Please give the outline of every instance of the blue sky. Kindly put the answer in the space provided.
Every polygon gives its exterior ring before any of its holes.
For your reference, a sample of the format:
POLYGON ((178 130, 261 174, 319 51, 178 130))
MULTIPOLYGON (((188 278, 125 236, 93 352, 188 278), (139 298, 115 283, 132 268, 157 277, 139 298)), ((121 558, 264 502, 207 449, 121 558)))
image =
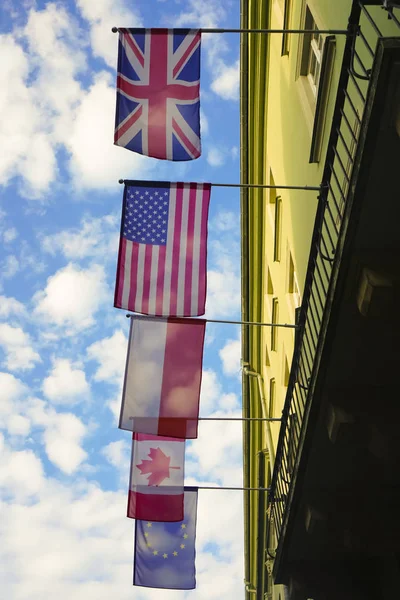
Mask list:
MULTIPOLYGON (((243 598, 242 502, 240 492, 199 491, 197 550, 198 589, 187 594, 132 588, 133 522, 125 517, 129 467, 130 436, 117 428, 129 322, 124 313, 112 307, 122 193, 118 178, 224 182, 239 182, 238 35, 203 35, 201 96, 203 155, 195 162, 176 164, 145 158, 113 146, 117 36, 111 33, 111 26, 239 26, 239 0, 165 1, 82 0, 57 2, 8 2, 0 8, 0 53, 3 59, 0 77, 0 237, 1 241, 0 320, 0 532, 1 590, 8 600, 41 600, 51 595, 61 600, 151 598, 243 598)), ((207 317, 237 319, 240 308, 239 193, 229 188, 213 188, 210 208, 207 317)), ((233 325, 209 325, 206 339, 201 405, 201 415, 240 415, 239 330, 233 325)), ((202 423, 199 438, 187 447, 187 484, 202 482, 241 486, 241 423, 202 423)))

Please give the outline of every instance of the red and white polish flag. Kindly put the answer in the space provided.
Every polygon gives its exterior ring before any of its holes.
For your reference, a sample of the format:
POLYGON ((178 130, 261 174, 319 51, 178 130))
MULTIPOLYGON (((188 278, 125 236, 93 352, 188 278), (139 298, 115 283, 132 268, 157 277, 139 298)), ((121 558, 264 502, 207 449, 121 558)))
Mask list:
POLYGON ((127 514, 128 517, 142 520, 168 522, 184 520, 184 470, 185 440, 181 439, 134 433, 132 443, 131 467, 127 514))
POLYGON ((119 428, 134 432, 185 439, 197 438, 200 391, 205 327, 206 322, 201 319, 156 319, 149 317, 132 317, 119 428))

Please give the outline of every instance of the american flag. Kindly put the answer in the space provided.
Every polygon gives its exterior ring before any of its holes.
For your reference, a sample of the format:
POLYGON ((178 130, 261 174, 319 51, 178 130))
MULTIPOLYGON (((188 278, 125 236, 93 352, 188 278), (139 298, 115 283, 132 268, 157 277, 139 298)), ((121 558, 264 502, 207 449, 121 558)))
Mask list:
POLYGON ((162 316, 197 316, 205 313, 206 281, 207 221, 211 188, 211 184, 151 182, 132 182, 125 184, 114 306, 144 314, 162 316))
POLYGON ((114 143, 135 152, 160 159, 179 161, 195 159, 201 155, 200 132, 200 49, 201 33, 197 30, 137 29, 120 29, 118 63, 116 116, 114 143))

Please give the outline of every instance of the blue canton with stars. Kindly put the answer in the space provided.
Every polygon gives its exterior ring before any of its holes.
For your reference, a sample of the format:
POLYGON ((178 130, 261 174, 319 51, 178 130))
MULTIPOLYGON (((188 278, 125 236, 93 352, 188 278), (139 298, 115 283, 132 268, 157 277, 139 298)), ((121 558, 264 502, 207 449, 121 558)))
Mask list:
POLYGON ((161 246, 166 245, 167 239, 168 216, 169 210, 169 189, 160 187, 126 186, 126 199, 122 225, 122 233, 125 238, 131 241, 144 244, 161 246))

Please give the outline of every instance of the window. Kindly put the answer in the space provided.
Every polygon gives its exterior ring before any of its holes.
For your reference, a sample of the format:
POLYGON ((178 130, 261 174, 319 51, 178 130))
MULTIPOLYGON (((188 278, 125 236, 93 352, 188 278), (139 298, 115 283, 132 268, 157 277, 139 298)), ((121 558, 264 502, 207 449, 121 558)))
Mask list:
POLYGON ((300 75, 307 77, 312 92, 315 98, 316 97, 320 79, 323 47, 324 40, 322 36, 318 33, 318 29, 313 16, 308 6, 306 6, 306 10, 304 28, 308 30, 315 30, 315 33, 304 34, 302 46, 301 57, 300 75))
POLYGON ((267 344, 265 347, 265 362, 266 366, 270 366, 270 362, 268 350, 267 344))
POLYGON ((288 265, 287 288, 287 292, 292 295, 293 302, 294 308, 298 308, 301 304, 301 298, 298 283, 293 260, 290 250, 288 250, 288 265))
POLYGON ((328 109, 336 48, 335 35, 322 35, 319 30, 325 28, 318 24, 305 0, 302 0, 302 15, 299 23, 301 27, 311 32, 303 34, 299 37, 296 73, 297 87, 307 124, 312 135, 309 163, 319 162, 321 154, 328 109))
MULTIPOLYGON (((290 29, 291 24, 292 4, 292 0, 285 0, 284 12, 283 29, 290 29)), ((281 51, 282 56, 290 54, 289 53, 290 44, 290 40, 291 34, 283 34, 282 41, 282 53, 281 51)))
POLYGON ((267 270, 267 293, 269 294, 273 294, 274 292, 271 276, 269 267, 267 270))
MULTIPOLYGON (((278 300, 277 298, 273 298, 272 305, 272 322, 273 324, 278 323, 279 313, 279 309, 278 300)), ((276 327, 271 327, 271 350, 276 352, 277 346, 278 328, 276 327)))
MULTIPOLYGON (((276 198, 276 189, 277 188, 273 187, 269 189, 269 200, 270 204, 275 204, 276 198)), ((269 182, 271 186, 275 186, 275 181, 271 169, 270 172, 269 182)))
POLYGON ((288 386, 290 373, 289 368, 287 357, 285 355, 284 362, 284 369, 283 380, 283 384, 286 388, 288 386))
POLYGON ((273 418, 275 410, 276 388, 276 383, 274 378, 270 380, 269 393, 269 418, 273 418))
MULTIPOLYGON (((271 211, 273 215, 274 225, 274 247, 273 254, 274 252, 273 260, 279 262, 280 258, 281 230, 282 210, 282 206, 281 197, 276 195, 276 188, 271 188, 269 191, 269 204, 271 211)), ((271 169, 270 171, 270 185, 274 187, 275 183, 274 179, 271 169)))
POLYGON ((282 223, 281 225, 282 215, 282 206, 281 197, 277 196, 275 200, 275 209, 274 232, 274 259, 275 263, 280 261, 281 246, 281 229, 282 223))

